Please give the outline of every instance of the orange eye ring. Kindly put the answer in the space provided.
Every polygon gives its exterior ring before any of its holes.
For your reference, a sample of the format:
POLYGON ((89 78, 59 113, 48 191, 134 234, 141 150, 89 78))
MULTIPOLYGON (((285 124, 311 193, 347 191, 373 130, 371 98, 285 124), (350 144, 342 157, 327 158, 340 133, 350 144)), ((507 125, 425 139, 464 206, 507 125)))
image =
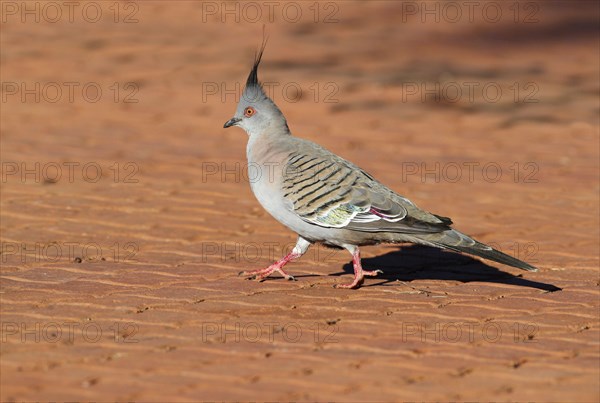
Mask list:
POLYGON ((252 107, 247 107, 244 111, 244 116, 249 117, 253 116, 256 112, 254 108, 252 107))

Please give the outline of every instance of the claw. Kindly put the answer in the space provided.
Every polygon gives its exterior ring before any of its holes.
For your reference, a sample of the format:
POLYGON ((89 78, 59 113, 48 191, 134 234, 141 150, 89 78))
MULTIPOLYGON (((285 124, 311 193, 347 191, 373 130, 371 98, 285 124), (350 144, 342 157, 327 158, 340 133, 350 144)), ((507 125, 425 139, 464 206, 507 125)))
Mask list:
POLYGON ((369 271, 364 271, 363 269, 363 275, 368 276, 377 276, 379 274, 383 274, 383 271, 378 269, 377 270, 369 271))

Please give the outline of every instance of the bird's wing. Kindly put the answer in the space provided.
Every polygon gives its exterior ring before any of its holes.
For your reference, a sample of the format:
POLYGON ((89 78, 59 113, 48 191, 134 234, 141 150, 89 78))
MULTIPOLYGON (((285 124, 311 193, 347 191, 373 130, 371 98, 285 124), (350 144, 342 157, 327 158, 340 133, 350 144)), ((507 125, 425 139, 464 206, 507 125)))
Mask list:
POLYGON ((361 169, 339 157, 320 148, 319 152, 303 152, 297 151, 290 154, 283 175, 283 195, 290 203, 294 212, 304 220, 315 225, 331 228, 342 228, 366 232, 391 232, 413 234, 435 233, 448 229, 451 221, 447 218, 434 215, 421 210, 411 202, 387 188, 361 169))

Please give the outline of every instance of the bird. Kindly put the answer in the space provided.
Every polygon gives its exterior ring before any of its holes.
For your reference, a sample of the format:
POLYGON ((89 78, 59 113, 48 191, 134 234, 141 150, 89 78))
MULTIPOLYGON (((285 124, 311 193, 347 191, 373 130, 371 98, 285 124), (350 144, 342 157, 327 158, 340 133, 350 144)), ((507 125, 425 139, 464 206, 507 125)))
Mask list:
POLYGON ((249 168, 260 171, 249 183, 258 201, 269 214, 298 235, 296 244, 288 254, 266 268, 238 273, 248 278, 262 281, 274 273, 278 273, 288 280, 296 279, 282 269, 288 263, 301 257, 312 244, 318 243, 333 247, 346 249, 352 256, 354 278, 351 283, 333 285, 338 288, 353 289, 359 288, 367 277, 377 276, 382 270, 365 270, 362 266, 359 247, 384 243, 414 243, 469 254, 528 271, 537 271, 536 267, 502 252, 452 228, 453 223, 450 218, 428 212, 386 186, 358 166, 311 141, 292 135, 284 115, 274 102, 267 95, 258 77, 258 70, 266 45, 265 37, 257 53, 233 117, 224 124, 224 128, 236 126, 243 129, 248 135, 246 154, 249 168))

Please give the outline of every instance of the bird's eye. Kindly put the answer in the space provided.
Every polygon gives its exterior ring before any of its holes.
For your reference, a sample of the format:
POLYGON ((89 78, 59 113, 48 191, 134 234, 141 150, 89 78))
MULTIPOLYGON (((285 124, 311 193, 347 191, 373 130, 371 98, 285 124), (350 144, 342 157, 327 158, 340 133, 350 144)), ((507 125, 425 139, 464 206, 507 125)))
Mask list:
POLYGON ((252 107, 247 107, 244 112, 244 114, 246 117, 250 117, 254 115, 255 113, 255 109, 252 107))

